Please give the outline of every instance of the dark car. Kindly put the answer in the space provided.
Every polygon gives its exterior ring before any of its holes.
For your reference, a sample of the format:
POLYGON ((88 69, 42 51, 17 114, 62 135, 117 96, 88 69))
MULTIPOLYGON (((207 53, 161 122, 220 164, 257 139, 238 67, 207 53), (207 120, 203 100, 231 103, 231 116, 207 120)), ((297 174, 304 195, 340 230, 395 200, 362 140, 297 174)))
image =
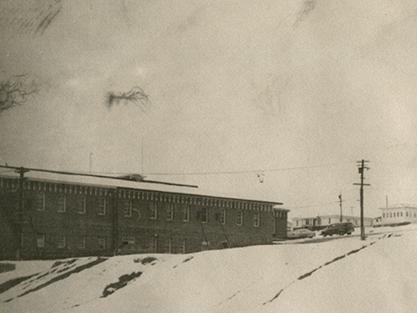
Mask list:
POLYGON ((330 225, 322 231, 319 233, 325 237, 328 235, 330 236, 335 235, 345 235, 345 234, 349 235, 354 231, 354 227, 352 223, 335 223, 337 224, 332 224, 330 225))

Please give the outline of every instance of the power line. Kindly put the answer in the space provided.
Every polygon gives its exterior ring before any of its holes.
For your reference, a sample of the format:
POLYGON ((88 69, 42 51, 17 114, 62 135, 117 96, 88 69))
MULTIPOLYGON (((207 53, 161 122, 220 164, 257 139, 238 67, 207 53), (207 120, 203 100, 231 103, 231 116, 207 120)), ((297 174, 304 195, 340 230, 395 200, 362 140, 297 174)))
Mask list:
MULTIPOLYGON (((251 174, 249 173, 255 174, 265 172, 276 172, 280 171, 299 170, 307 169, 320 168, 339 165, 342 163, 330 163, 326 164, 322 164, 307 166, 287 167, 277 168, 255 169, 240 170, 220 171, 206 171, 184 172, 152 172, 146 173, 146 175, 177 176, 184 176, 188 175, 191 176, 218 175, 241 174, 251 174)), ((353 163, 352 161, 348 163, 353 163)))
MULTIPOLYGON (((316 207, 322 205, 332 204, 336 204, 339 203, 339 199, 338 201, 333 201, 318 203, 306 205, 296 206, 285 206, 285 208, 293 209, 302 208, 316 207)), ((350 198, 346 199, 343 199, 343 202, 350 202, 356 200, 355 198, 350 198)))

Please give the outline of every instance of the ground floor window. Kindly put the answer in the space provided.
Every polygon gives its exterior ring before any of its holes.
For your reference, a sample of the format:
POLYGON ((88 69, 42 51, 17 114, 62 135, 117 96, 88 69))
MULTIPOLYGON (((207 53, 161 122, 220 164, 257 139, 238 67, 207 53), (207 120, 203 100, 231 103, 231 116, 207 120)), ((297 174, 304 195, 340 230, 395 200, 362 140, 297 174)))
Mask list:
POLYGON ((66 247, 66 239, 65 235, 59 234, 57 237, 57 247, 61 249, 66 247))
POLYGON ((183 239, 182 242, 182 248, 181 246, 182 253, 186 253, 187 249, 187 239, 183 239))
POLYGON ((101 250, 105 250, 106 248, 106 238, 104 237, 98 237, 98 248, 101 250))
POLYGON ((124 236, 122 239, 122 246, 127 247, 129 249, 133 249, 135 244, 135 238, 132 236, 124 236))
POLYGON ((156 235, 154 235, 151 240, 151 248, 153 253, 157 253, 158 251, 158 236, 156 235))
POLYGON ((169 238, 167 241, 167 252, 169 253, 173 253, 172 240, 172 238, 169 238))
POLYGON ((201 245, 201 249, 202 251, 207 250, 208 250, 209 244, 209 242, 205 240, 203 241, 202 241, 201 245))
POLYGON ((85 249, 86 247, 86 239, 85 237, 81 237, 81 239, 80 237, 77 244, 77 248, 80 249, 85 249))
POLYGON ((45 234, 42 234, 38 233, 36 238, 36 242, 37 248, 44 248, 45 246, 45 234))

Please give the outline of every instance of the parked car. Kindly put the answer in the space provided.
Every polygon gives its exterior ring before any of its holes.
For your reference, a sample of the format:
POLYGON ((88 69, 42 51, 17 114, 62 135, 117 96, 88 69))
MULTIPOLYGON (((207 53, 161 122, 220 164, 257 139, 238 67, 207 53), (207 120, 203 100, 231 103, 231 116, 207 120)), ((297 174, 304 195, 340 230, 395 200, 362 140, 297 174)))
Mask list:
POLYGON ((316 235, 315 234, 313 231, 306 229, 295 229, 297 230, 289 231, 287 234, 287 238, 290 239, 311 238, 312 238, 316 235))
POLYGON ((337 224, 332 224, 323 230, 319 233, 325 237, 328 235, 330 236, 335 235, 346 235, 344 234, 350 235, 354 230, 354 225, 351 223, 335 223, 337 224))

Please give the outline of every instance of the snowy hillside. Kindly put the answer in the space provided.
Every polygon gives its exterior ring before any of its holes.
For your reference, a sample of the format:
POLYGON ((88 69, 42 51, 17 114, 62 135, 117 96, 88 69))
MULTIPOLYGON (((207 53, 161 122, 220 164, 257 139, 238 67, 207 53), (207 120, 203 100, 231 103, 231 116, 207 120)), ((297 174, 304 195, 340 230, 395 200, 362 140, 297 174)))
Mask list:
POLYGON ((68 312, 72 313, 103 312, 284 312, 414 312, 417 305, 417 273, 416 225, 392 228, 374 229, 364 243, 356 236, 348 237, 318 238, 300 243, 286 242, 280 245, 262 246, 203 252, 186 255, 135 255, 114 257, 106 259, 96 257, 55 261, 17 262, 2 262, 0 267, 4 272, 0 274, 0 297, 2 312, 68 312))

